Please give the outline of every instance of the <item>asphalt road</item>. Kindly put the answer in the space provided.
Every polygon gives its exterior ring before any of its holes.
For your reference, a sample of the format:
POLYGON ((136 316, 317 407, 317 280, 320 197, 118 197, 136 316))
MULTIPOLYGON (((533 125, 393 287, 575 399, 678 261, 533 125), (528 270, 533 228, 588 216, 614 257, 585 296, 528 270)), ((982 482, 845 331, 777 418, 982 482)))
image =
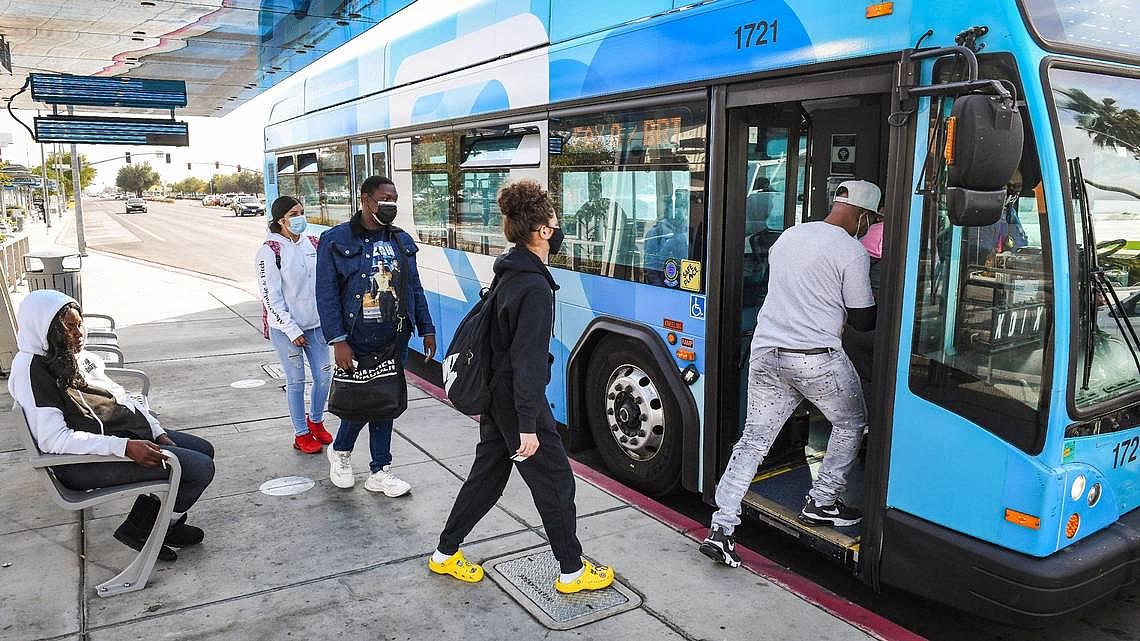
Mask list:
MULTIPOLYGON (((1073 641, 1135 641, 1140 638, 1140 586, 1132 586, 1090 613, 1046 630, 1015 630, 887 588, 877 595, 842 569, 775 530, 757 523, 745 523, 737 530, 739 542, 856 603, 934 641, 1073 641)), ((202 206, 199 201, 149 202, 147 214, 125 214, 125 201, 88 200, 84 202, 86 238, 89 248, 210 275, 244 284, 251 284, 253 256, 265 236, 264 217, 234 217, 230 209, 202 206)), ((706 524, 712 510, 695 495, 680 494, 665 498, 666 504, 706 524)), ((599 458, 593 450, 574 455, 578 460, 604 472, 599 458)), ((60 240, 74 247, 75 229, 69 223, 60 240)), ((742 608, 748 599, 741 594, 742 608)))
MULTIPOLYGON (((241 283, 253 281, 253 258, 265 235, 265 218, 261 216, 235 217, 231 209, 219 207, 203 207, 198 200, 180 200, 170 203, 148 201, 147 213, 125 214, 125 201, 85 199, 83 206, 86 243, 92 249, 170 266, 241 283)), ((60 235, 60 242, 74 247, 76 242, 75 228, 70 217, 67 227, 60 235)))

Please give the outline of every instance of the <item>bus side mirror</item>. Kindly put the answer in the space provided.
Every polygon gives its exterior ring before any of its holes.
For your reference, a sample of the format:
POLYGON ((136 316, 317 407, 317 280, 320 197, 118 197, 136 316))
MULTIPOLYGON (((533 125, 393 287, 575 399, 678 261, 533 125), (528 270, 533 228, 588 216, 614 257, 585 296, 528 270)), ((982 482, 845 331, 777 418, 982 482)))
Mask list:
POLYGON ((979 95, 967 95, 956 98, 947 127, 947 143, 944 156, 948 167, 947 186, 947 203, 950 222, 958 226, 979 227, 996 223, 1000 216, 1006 199, 1006 187, 1020 163, 1024 142, 1024 131, 1020 114, 1015 105, 997 96, 979 95))

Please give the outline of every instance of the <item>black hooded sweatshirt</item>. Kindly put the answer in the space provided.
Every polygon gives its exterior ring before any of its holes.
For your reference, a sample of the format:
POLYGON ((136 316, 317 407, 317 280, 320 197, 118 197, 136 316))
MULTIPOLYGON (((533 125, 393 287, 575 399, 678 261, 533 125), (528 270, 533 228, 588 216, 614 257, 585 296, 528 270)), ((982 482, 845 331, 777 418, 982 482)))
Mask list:
POLYGON ((496 322, 491 338, 492 400, 490 414, 503 432, 535 433, 537 426, 555 427, 544 389, 550 381, 553 357, 549 352, 554 323, 554 292, 558 287, 546 266, 536 255, 524 246, 516 245, 496 260, 494 267, 497 291, 493 299, 496 322))

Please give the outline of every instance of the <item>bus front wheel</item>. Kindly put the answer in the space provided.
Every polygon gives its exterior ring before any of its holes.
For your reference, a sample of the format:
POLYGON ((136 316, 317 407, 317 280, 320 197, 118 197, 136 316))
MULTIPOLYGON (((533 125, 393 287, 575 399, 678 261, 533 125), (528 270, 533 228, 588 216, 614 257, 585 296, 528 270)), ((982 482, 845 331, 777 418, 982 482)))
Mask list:
POLYGON ((659 496, 673 491, 679 485, 682 453, 682 425, 680 408, 668 391, 663 372, 637 341, 611 335, 602 340, 593 351, 587 368, 586 389, 586 412, 595 443, 611 474, 618 480, 649 495, 659 496))

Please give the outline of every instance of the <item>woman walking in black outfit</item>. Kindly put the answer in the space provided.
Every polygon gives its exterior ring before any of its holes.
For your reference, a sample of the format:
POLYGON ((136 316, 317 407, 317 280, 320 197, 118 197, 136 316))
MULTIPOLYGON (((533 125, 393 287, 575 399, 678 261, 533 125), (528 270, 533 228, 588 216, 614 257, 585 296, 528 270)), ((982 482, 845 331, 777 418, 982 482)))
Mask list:
POLYGON ((546 266, 550 255, 557 253, 564 237, 545 190, 534 181, 520 181, 503 188, 498 197, 506 238, 516 244, 494 264, 496 294, 493 300, 495 321, 491 334, 491 406, 481 415, 480 439, 471 471, 457 496, 437 548, 429 562, 431 571, 473 583, 483 579, 483 568, 465 560, 458 546, 502 495, 514 461, 531 492, 561 570, 554 587, 563 594, 609 587, 614 575, 612 568, 593 565, 581 558, 582 548, 576 535, 575 480, 545 395, 553 359, 548 352, 554 318, 554 291, 558 288, 546 266))

